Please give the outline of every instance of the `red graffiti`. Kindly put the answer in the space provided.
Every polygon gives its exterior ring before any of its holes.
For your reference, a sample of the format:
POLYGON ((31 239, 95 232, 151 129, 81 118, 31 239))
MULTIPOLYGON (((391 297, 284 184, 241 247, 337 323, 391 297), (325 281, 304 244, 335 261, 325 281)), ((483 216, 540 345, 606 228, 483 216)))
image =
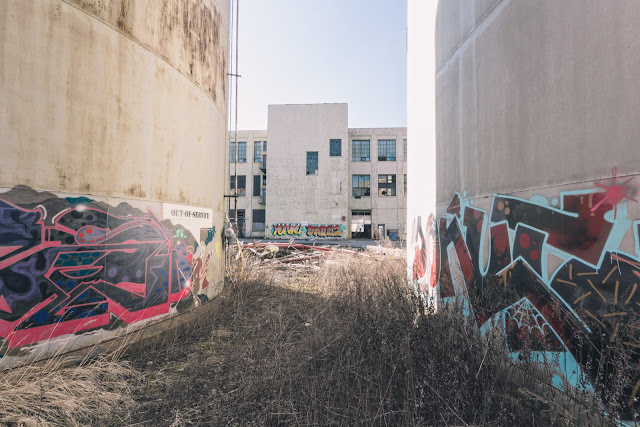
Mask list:
POLYGON ((630 178, 621 184, 616 184, 616 179, 617 169, 613 167, 612 174, 613 176, 611 181, 611 185, 607 186, 600 183, 595 183, 596 186, 604 190, 604 198, 591 209, 592 212, 596 211, 600 206, 601 204, 606 203, 613 205, 614 209, 614 220, 617 215, 617 204, 625 199, 633 200, 637 202, 637 200, 630 197, 627 192, 626 184, 630 182, 633 178, 630 178))

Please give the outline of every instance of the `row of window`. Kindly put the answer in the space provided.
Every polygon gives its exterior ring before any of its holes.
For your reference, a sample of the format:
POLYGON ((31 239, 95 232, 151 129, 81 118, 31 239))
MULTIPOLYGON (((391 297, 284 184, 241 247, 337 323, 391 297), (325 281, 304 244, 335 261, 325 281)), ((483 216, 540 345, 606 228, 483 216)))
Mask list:
MULTIPOLYGON (((370 181, 370 175, 352 175, 352 196, 357 198, 370 196, 370 190, 371 186, 370 181)), ((378 174, 378 196, 396 196, 396 174, 378 174)), ((406 195, 407 189, 407 175, 404 173, 404 192, 406 195)))
MULTIPOLYGON (((252 218, 254 223, 260 223, 264 224, 266 221, 266 209, 252 209, 252 218)), ((237 216, 239 222, 244 222, 245 218, 245 209, 238 209, 237 216)), ((229 218, 233 220, 236 216, 235 210, 231 209, 229 213, 229 218)))
MULTIPOLYGON (((383 139, 378 141, 378 161, 396 161, 396 139, 383 139)), ((352 140, 352 161, 363 162, 370 162, 370 140, 352 140)), ((254 162, 258 163, 262 161, 262 152, 267 150, 267 141, 254 141, 254 162)), ((317 156, 318 152, 307 152, 307 174, 315 174, 317 171, 317 156), (312 166, 310 173, 309 164, 311 160, 312 166), (312 168, 315 162, 315 170, 312 168)), ((330 157, 339 157, 342 155, 341 144, 341 139, 330 139, 330 157)), ((246 163, 247 159, 247 142, 238 142, 237 146, 238 150, 237 157, 239 163, 246 163)), ((230 142, 230 163, 235 163, 236 155, 236 142, 230 142)), ((403 140, 403 148, 404 160, 407 160, 407 139, 403 140)))
MULTIPOLYGON (((365 162, 370 161, 370 140, 352 140, 352 161, 365 162)), ((378 161, 396 161, 396 139, 390 139, 388 140, 378 140, 378 161)), ((306 175, 314 175, 318 173, 318 151, 310 151, 306 153, 306 175)), ((341 156, 341 140, 337 139, 330 139, 330 157, 341 156)), ((406 140, 403 140, 404 154, 404 158, 406 161, 407 151, 407 145, 406 140)))
MULTIPOLYGON (((258 196, 265 195, 266 191, 266 188, 261 188, 266 186, 266 175, 253 175, 253 189, 252 196, 258 196)), ((237 196, 246 196, 246 175, 238 175, 237 190, 237 196)), ((230 189, 232 194, 236 187, 235 176, 231 174, 230 179, 230 189)))
MULTIPOLYGON (((370 196, 370 187, 371 189, 370 175, 352 175, 352 197, 365 197, 370 196)), ((378 196, 396 196, 396 174, 378 174, 378 196)), ((266 186, 266 175, 253 175, 253 196, 262 196, 267 189, 261 188, 266 186)), ((238 175, 237 196, 246 196, 246 175, 238 175)), ((230 176, 230 188, 232 192, 235 190, 235 175, 230 176)), ((404 192, 407 193, 407 175, 404 173, 404 192)))
MULTIPOLYGON (((378 145, 378 161, 396 161, 396 139, 382 139, 377 141, 378 145)), ((352 140, 352 161, 357 162, 370 162, 370 140, 352 140)), ((403 150, 404 160, 407 161, 407 140, 403 139, 403 150)))
MULTIPOLYGON (((254 162, 257 163, 262 162, 262 151, 267 152, 267 141, 255 141, 253 153, 254 153, 254 162)), ((238 148, 237 159, 238 157, 238 163, 246 163, 247 159, 247 143, 240 141, 237 146, 238 148)), ((230 142, 230 163, 235 163, 236 155, 236 142, 230 142)))

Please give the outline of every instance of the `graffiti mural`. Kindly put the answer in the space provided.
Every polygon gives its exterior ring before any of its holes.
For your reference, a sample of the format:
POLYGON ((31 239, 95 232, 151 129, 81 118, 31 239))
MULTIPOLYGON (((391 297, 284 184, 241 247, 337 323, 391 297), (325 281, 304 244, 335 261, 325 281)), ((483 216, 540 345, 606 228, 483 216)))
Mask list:
MULTIPOLYGON (((200 257, 194 265, 194 247, 197 243, 189 231, 179 227, 167 228, 150 210, 144 213, 125 204, 114 207, 85 198, 61 199, 47 192, 50 197, 38 203, 14 203, 8 200, 14 191, 0 195, 0 337, 4 340, 3 348, 11 349, 67 334, 88 332, 100 328, 109 329, 168 313, 171 307, 182 308, 195 304, 194 274, 200 281, 208 263, 200 257)), ((213 238, 213 231, 208 229, 207 233, 213 238)))
POLYGON ((414 254, 413 262, 412 275, 416 288, 424 295, 430 295, 429 288, 437 286, 437 253, 436 248, 437 242, 437 238, 435 226, 435 217, 431 215, 427 218, 426 229, 423 230, 421 217, 415 218, 413 229, 415 233, 412 237, 410 245, 414 254))
POLYGON ((344 226, 340 225, 333 225, 330 224, 326 225, 310 225, 306 226, 306 235, 310 237, 323 238, 331 237, 335 237, 339 238, 343 237, 343 232, 344 226))
POLYGON ((280 223, 272 225, 271 232, 272 235, 278 237, 283 236, 309 238, 343 238, 345 226, 338 224, 328 224, 318 225, 314 224, 304 225, 299 223, 293 224, 280 223))
POLYGON ((575 387, 586 382, 591 389, 598 383, 598 392, 614 386, 606 374, 613 367, 600 364, 601 358, 612 345, 622 346, 630 358, 631 367, 637 372, 635 379, 623 386, 623 402, 629 414, 638 408, 640 381, 640 292, 640 260, 639 221, 627 218, 627 204, 633 201, 630 179, 618 185, 615 176, 609 185, 596 183, 595 188, 561 193, 550 201, 545 197, 537 196, 527 199, 497 194, 490 200, 487 211, 476 207, 474 200, 456 193, 444 214, 438 220, 417 218, 413 243, 416 252, 413 263, 413 284, 424 293, 432 286, 442 303, 462 299, 468 313, 483 333, 496 326, 503 331, 505 342, 514 359, 520 358, 525 348, 531 360, 552 362, 556 368, 555 385, 561 387, 567 383, 575 387), (634 242, 635 254, 621 250, 622 241, 634 242), (431 256, 437 271, 430 275, 424 270, 431 256), (438 247, 430 256, 429 244, 438 247), (432 227, 435 236, 427 238, 432 227))
POLYGON ((304 227, 300 224, 287 224, 281 223, 272 225, 271 233, 275 236, 302 236, 304 227))

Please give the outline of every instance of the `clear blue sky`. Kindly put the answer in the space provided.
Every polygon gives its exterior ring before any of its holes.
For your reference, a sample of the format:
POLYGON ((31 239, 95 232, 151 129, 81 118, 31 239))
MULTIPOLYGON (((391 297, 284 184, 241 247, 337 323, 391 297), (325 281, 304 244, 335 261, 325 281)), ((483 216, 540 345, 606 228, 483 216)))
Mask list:
POLYGON ((349 103, 349 127, 406 127, 406 0, 240 0, 239 71, 238 129, 267 129, 267 105, 272 104, 349 103))

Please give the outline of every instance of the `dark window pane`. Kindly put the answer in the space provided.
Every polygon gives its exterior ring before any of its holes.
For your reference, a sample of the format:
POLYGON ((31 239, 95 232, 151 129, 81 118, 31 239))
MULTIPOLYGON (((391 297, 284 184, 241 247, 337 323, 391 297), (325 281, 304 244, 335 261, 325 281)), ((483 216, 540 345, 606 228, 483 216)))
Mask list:
POLYGON ((318 171, 318 152, 307 152, 306 163, 306 174, 309 175, 316 175, 318 171))
POLYGON ((256 223, 260 223, 264 224, 265 222, 265 209, 254 209, 252 212, 253 222, 256 223))
POLYGON ((246 194, 246 176, 244 175, 238 175, 238 196, 245 196, 246 194))
POLYGON ((261 155, 262 143, 259 141, 255 142, 254 143, 254 162, 259 163, 262 161, 262 153, 261 155))
MULTIPOLYGON (((240 196, 245 196, 246 192, 246 176, 242 175, 238 175, 237 186, 237 195, 240 196)), ((236 185, 235 180, 235 176, 230 176, 230 187, 231 193, 233 196, 235 189, 236 185)))
POLYGON ((331 139, 330 142, 330 156, 333 157, 337 157, 341 156, 341 140, 339 139, 331 139))
POLYGON ((396 196, 396 175, 378 175, 378 196, 396 196))
POLYGON ((255 196, 260 196, 261 184, 261 175, 254 175, 253 178, 253 186, 252 195, 255 196))
POLYGON ((246 142, 238 142, 237 146, 238 154, 237 153, 238 161, 239 163, 243 163, 246 162, 246 142))
POLYGON ((370 196, 370 175, 352 175, 352 196, 357 197, 361 197, 370 196))

